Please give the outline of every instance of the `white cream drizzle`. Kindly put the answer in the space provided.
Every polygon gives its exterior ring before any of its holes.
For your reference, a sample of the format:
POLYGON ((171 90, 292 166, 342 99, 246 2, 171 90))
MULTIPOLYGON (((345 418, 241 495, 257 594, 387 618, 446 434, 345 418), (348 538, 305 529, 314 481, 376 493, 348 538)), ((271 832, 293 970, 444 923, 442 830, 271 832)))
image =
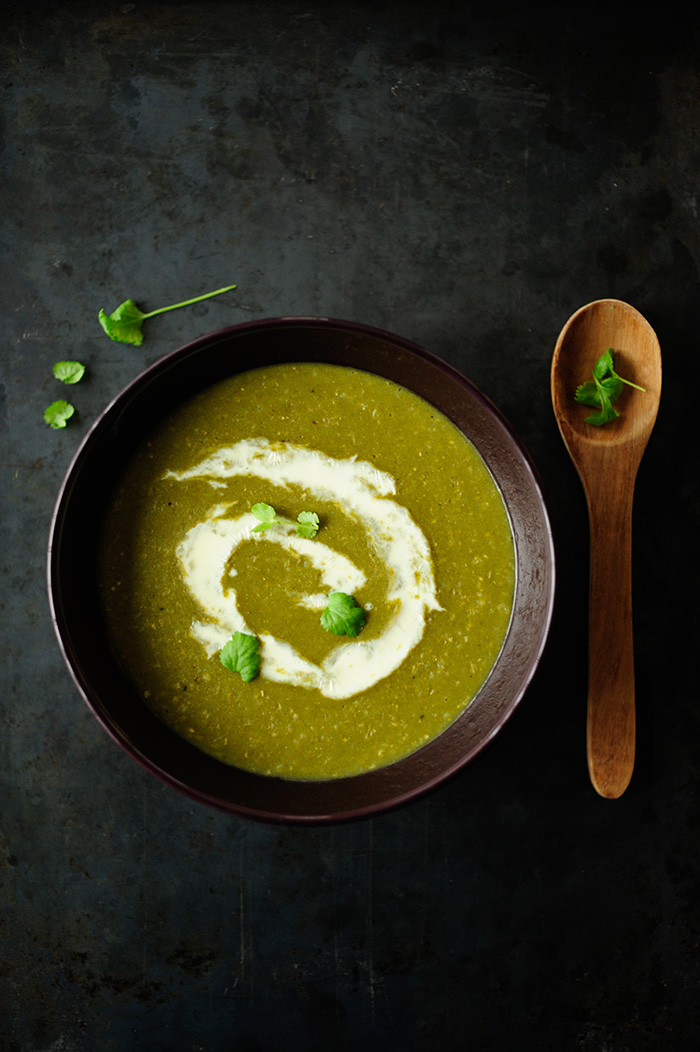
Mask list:
MULTIPOLYGON (((390 585, 386 600, 394 605, 395 614, 380 636, 364 640, 359 636, 334 649, 319 666, 306 660, 288 643, 269 634, 261 634, 261 675, 269 679, 320 690, 326 697, 344 699, 365 690, 394 671, 422 638, 427 610, 439 610, 428 541, 407 510, 388 496, 397 490, 393 477, 354 457, 340 460, 303 447, 260 439, 245 439, 230 447, 222 448, 184 472, 168 472, 166 477, 180 480, 205 478, 218 489, 232 476, 254 476, 279 486, 299 484, 322 500, 334 502, 365 525, 369 541, 389 570, 390 585)), ((331 590, 354 594, 366 582, 365 574, 348 559, 319 540, 300 538, 292 527, 279 526, 259 533, 251 532, 258 521, 250 512, 230 519, 230 505, 217 504, 204 519, 189 530, 176 550, 188 589, 207 613, 207 620, 193 622, 192 631, 211 657, 236 631, 252 633, 238 610, 235 589, 226 568, 232 553, 245 541, 276 543, 306 559, 318 570, 324 592, 289 598, 307 607, 322 609, 331 590)))

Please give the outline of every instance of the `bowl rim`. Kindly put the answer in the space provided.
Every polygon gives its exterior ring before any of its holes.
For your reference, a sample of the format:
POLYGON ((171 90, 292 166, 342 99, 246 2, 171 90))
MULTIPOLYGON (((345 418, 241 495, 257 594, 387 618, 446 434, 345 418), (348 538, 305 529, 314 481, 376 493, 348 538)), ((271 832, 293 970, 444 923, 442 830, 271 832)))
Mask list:
MULTIPOLYGON (((272 823, 303 825, 337 823, 370 817, 412 803, 445 782, 471 763, 494 739, 519 706, 537 670, 549 636, 555 600, 556 566, 552 527, 538 471, 525 446, 498 406, 458 369, 423 346, 387 330, 358 322, 323 316, 283 315, 242 322, 203 334, 166 353, 136 374, 101 410, 81 440, 68 465, 58 490, 51 517, 46 556, 46 576, 50 615, 60 651, 74 683, 87 706, 113 740, 146 770, 190 799, 227 813, 272 823), (520 464, 535 497, 541 518, 541 539, 548 580, 540 618, 539 641, 530 656, 529 667, 508 703, 484 734, 466 752, 411 787, 385 798, 340 809, 311 810, 307 813, 232 803, 199 788, 195 789, 148 756, 132 742, 102 708, 89 683, 82 676, 71 647, 60 600, 59 557, 61 527, 81 466, 99 435, 109 427, 113 417, 168 368, 219 343, 250 333, 278 329, 304 329, 333 329, 382 341, 399 348, 437 369, 471 397, 491 417, 520 464)), ((317 786, 363 779, 394 767, 395 763, 376 771, 321 783, 292 781, 291 785, 317 786)), ((491 673, 465 711, 471 708, 491 678, 491 673)), ((231 370, 231 375, 259 367, 254 364, 231 370)), ((289 780, 266 778, 268 782, 290 784, 289 780)), ((500 652, 492 671, 500 662, 500 652)))

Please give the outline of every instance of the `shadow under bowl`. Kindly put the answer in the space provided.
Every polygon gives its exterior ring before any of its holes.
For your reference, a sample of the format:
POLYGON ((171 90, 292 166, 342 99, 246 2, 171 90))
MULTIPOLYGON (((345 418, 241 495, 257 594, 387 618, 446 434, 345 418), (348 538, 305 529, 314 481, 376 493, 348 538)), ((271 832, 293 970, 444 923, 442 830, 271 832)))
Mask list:
POLYGON ((540 660, 550 626, 554 594, 554 556, 551 529, 539 482, 526 452, 498 410, 469 380, 435 355, 395 335, 355 323, 322 318, 271 318, 234 326, 200 338, 172 352, 138 376, 105 409, 82 442, 65 476, 54 511, 48 546, 48 592, 54 626, 66 664, 87 705, 116 742, 149 771, 193 799, 231 813, 261 820, 302 824, 335 822, 373 815, 416 799, 463 768, 491 741, 519 704, 540 660), (453 421, 480 453, 502 494, 510 519, 517 556, 514 606, 508 632, 495 666, 475 699, 443 733, 409 756, 386 767, 361 775, 324 781, 295 781, 252 774, 211 758, 175 733, 149 708, 119 664, 111 648, 101 608, 96 567, 98 534, 115 482, 136 450, 156 424, 195 393, 229 376, 259 366, 301 361, 324 362, 357 368, 386 377, 420 395, 453 421))

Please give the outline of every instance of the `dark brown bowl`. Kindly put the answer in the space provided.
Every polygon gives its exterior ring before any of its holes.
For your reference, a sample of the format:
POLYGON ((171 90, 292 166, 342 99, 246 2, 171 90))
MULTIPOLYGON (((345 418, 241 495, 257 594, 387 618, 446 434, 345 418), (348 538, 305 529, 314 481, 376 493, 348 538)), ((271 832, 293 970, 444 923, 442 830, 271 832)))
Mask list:
POLYGON ((321 318, 277 318, 242 324, 203 337, 172 352, 132 381, 101 414, 80 446, 64 479, 53 515, 48 548, 48 588, 53 621, 64 659, 83 698, 110 735, 144 767, 191 798, 226 811, 262 820, 306 824, 339 821, 375 814, 417 798, 460 770, 491 741, 518 705, 537 667, 549 631, 554 593, 554 557, 551 530, 540 487, 528 456, 500 413, 474 385, 444 361, 400 337, 358 324, 321 318), (198 391, 230 375, 257 366, 296 361, 320 361, 355 367, 387 377, 422 396, 449 417, 478 449, 500 489, 510 517, 516 548, 516 592, 512 619, 501 653, 486 683, 464 713, 438 737, 403 760, 364 775, 327 781, 293 781, 251 774, 212 759, 169 729, 149 708, 116 661, 109 644, 99 600, 96 569, 98 532, 114 482, 138 445, 159 420, 198 391))

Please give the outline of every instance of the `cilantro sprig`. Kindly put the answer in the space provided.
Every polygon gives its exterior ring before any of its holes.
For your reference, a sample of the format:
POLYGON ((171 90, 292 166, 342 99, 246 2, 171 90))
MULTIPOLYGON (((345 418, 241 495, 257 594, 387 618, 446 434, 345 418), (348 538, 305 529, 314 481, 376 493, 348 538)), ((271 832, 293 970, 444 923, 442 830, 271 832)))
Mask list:
POLYGON ((342 592, 331 592, 328 597, 328 604, 322 613, 320 618, 322 626, 328 631, 336 635, 347 635, 353 637, 357 636, 366 623, 366 616, 363 610, 352 596, 342 592))
POLYGON ((237 285, 231 285, 187 300, 182 302, 145 313, 140 310, 132 299, 128 299, 121 304, 109 315, 105 313, 104 309, 100 309, 98 319, 106 334, 114 341, 136 345, 141 345, 144 337, 142 330, 143 321, 162 313, 184 307, 235 289, 237 285))
POLYGON ((601 426, 619 417, 621 413, 613 407, 622 392, 624 384, 641 391, 646 389, 622 377, 614 370, 614 351, 610 347, 598 360, 593 369, 593 379, 580 384, 575 393, 575 402, 594 408, 598 411, 585 418, 585 422, 595 426, 601 426))
POLYGON ((221 650, 219 655, 221 664, 230 671, 239 673, 243 682, 248 682, 256 677, 260 671, 261 659, 259 652, 260 642, 256 636, 237 631, 221 650))
POLYGON ((260 502, 252 506, 251 512, 259 521, 252 532, 263 532, 278 524, 294 526, 299 536, 313 540, 319 528, 319 518, 316 513, 305 511, 300 512, 296 522, 278 515, 271 505, 260 502))

